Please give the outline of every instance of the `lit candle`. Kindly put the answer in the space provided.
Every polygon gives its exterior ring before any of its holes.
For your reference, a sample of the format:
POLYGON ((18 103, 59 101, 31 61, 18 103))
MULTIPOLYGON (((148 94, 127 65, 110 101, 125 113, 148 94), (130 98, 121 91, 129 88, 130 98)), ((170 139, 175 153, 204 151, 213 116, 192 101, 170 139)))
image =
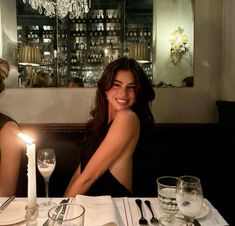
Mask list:
POLYGON ((27 177, 28 175, 28 208, 33 208, 36 204, 36 164, 35 159, 36 161, 35 154, 35 144, 34 144, 32 139, 26 135, 21 133, 17 135, 24 140, 26 142, 27 150, 26 154, 28 158, 28 163, 27 168, 28 172, 27 177))

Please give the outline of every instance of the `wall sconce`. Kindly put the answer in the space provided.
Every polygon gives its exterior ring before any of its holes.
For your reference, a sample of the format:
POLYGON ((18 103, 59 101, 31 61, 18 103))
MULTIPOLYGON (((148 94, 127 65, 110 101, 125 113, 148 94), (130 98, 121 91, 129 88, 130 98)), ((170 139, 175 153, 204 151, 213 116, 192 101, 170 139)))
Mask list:
POLYGON ((178 27, 175 31, 171 33, 171 36, 169 41, 171 45, 170 53, 171 61, 173 64, 177 64, 181 57, 189 50, 188 43, 188 35, 184 33, 184 29, 180 27, 178 27))

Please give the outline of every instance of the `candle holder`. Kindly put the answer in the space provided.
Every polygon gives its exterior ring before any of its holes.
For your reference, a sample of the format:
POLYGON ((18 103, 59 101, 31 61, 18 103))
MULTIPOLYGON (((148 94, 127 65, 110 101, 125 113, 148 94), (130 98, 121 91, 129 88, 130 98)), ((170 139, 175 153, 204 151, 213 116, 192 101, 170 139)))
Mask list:
POLYGON ((25 208, 26 212, 25 218, 26 226, 37 226, 37 218, 39 214, 38 209, 38 204, 36 204, 32 207, 29 207, 28 204, 25 208))

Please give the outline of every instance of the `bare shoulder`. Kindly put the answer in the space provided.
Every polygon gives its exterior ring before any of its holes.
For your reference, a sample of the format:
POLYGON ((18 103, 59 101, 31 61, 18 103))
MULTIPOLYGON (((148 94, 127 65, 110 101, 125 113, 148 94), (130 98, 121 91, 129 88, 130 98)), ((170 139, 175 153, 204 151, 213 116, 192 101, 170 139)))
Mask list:
POLYGON ((118 111, 118 112, 112 124, 112 125, 114 128, 118 128, 122 130, 122 131, 127 130, 127 131, 132 130, 139 130, 140 124, 139 118, 138 117, 136 113, 130 109, 125 109, 118 111))
POLYGON ((127 109, 123 109, 119 111, 118 112, 116 116, 115 120, 119 121, 119 120, 131 122, 139 123, 139 119, 136 113, 130 109, 129 108, 127 109))
POLYGON ((1 135, 4 136, 13 136, 17 135, 20 131, 19 127, 18 126, 14 121, 9 121, 11 122, 7 122, 2 128, 1 131, 1 135))
POLYGON ((19 128, 17 124, 13 121, 11 121, 7 122, 3 127, 2 130, 6 131, 10 131, 8 132, 12 131, 19 130, 19 128))

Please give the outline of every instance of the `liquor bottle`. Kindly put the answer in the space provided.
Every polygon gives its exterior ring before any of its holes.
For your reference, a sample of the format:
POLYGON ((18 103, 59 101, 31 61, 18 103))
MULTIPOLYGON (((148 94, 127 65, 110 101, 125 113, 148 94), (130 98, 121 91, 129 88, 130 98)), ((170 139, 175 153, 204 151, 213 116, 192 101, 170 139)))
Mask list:
POLYGON ((144 36, 145 38, 148 34, 147 28, 144 28, 144 36))
POLYGON ((148 31, 148 37, 151 37, 152 34, 151 29, 149 26, 148 31))

